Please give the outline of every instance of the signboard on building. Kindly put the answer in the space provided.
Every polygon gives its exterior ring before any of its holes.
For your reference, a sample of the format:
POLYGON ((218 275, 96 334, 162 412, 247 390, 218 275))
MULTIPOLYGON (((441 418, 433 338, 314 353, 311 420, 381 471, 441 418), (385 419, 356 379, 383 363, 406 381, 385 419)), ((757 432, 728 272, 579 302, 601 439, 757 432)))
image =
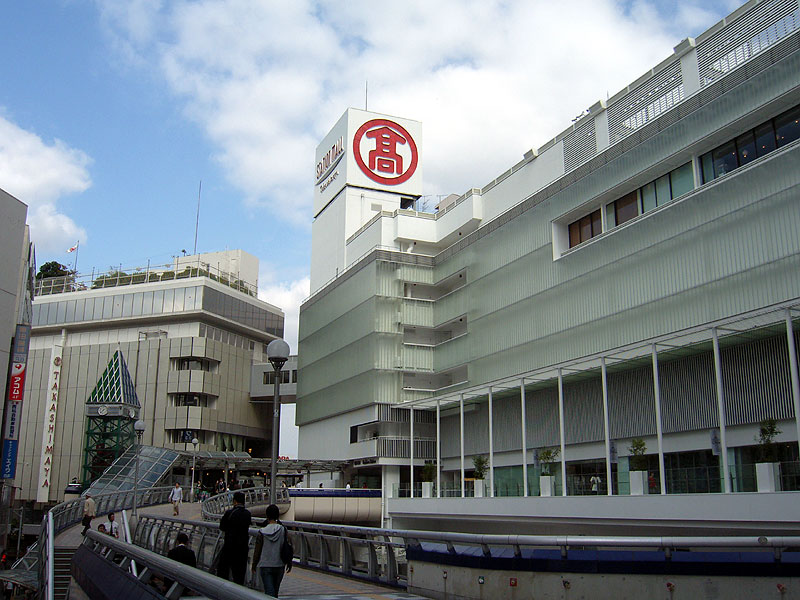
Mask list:
POLYGON ((43 425, 43 430, 37 495, 36 502, 48 502, 52 478, 52 468, 54 456, 54 446, 56 427, 56 421, 61 381, 60 376, 62 365, 63 343, 58 343, 53 346, 51 354, 50 368, 43 425))
POLYGON ((318 215, 339 193, 347 185, 392 192, 409 196, 419 196, 422 191, 421 156, 422 129, 420 122, 349 108, 317 148, 315 166, 315 191, 314 216, 318 215))
POLYGON ((29 325, 17 325, 15 333, 11 356, 10 372, 8 382, 8 394, 5 407, 2 449, 2 457, 0 461, 0 479, 11 479, 15 477, 21 413, 27 367, 27 362, 31 329, 29 325))

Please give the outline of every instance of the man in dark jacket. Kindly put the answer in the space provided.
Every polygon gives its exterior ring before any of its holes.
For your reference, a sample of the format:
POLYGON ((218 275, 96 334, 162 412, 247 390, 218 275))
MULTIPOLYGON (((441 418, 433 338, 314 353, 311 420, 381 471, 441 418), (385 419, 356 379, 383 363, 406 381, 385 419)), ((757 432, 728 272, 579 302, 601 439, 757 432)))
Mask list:
MULTIPOLYGON (((167 558, 171 559, 194 568, 196 568, 196 556, 193 550, 188 547, 189 541, 188 535, 182 532, 176 536, 176 546, 171 549, 167 554, 167 558)), ((174 582, 169 579, 164 579, 164 594, 168 593, 174 582)), ((197 595, 187 590, 183 590, 182 596, 193 595, 197 595)))
POLYGON ((218 576, 225 579, 229 579, 243 586, 247 566, 249 542, 249 530, 252 520, 250 512, 245 508, 245 494, 237 491, 233 496, 234 506, 226 512, 221 519, 219 527, 224 534, 224 542, 220 555, 217 571, 218 576))

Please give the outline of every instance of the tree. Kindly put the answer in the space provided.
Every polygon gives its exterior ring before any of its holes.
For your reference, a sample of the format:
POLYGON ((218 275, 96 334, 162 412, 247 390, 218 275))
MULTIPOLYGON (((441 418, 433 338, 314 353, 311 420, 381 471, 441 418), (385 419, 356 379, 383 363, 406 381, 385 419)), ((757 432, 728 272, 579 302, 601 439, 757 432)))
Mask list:
POLYGON ((759 429, 759 435, 755 439, 758 443, 758 449, 756 462, 763 463, 767 463, 778 462, 778 448, 774 441, 775 437, 783 432, 778 427, 775 419, 768 419, 761 422, 759 429))
POLYGON ((420 477, 421 481, 426 482, 432 482, 436 478, 437 472, 436 465, 433 463, 426 463, 421 470, 420 477))
POLYGON ((488 466, 489 462, 487 457, 483 455, 477 455, 472 458, 474 469, 474 475, 475 479, 484 479, 488 466))
POLYGON ((630 453, 630 457, 629 462, 631 471, 647 471, 647 463, 646 452, 647 450, 645 442, 642 438, 633 438, 631 441, 631 445, 628 449, 630 453))
POLYGON ((50 261, 41 265, 40 269, 36 276, 37 281, 38 280, 55 277, 61 277, 69 275, 71 272, 68 267, 56 261, 50 261))
POLYGON ((551 464, 557 460, 560 454, 560 448, 554 447, 549 448, 544 448, 539 450, 538 454, 538 458, 541 465, 542 475, 551 475, 551 464))

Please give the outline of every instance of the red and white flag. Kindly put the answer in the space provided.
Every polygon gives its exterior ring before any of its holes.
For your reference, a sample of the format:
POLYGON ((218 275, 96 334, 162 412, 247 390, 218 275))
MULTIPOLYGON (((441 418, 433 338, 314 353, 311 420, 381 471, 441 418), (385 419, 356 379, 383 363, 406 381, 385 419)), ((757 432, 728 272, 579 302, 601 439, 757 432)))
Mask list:
POLYGON ((76 245, 69 248, 66 252, 69 253, 76 251, 78 248, 78 243, 76 243, 76 245))

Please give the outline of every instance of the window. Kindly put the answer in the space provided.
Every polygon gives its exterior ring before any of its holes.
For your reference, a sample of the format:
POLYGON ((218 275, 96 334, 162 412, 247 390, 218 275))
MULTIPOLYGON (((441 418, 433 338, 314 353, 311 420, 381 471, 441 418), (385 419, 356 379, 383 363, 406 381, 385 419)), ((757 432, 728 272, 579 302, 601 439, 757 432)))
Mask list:
POLYGON ((289 370, 283 370, 285 371, 281 371, 281 382, 282 384, 286 384, 290 383, 290 376, 291 374, 289 370))
POLYGON ((638 193, 636 190, 619 199, 614 202, 615 225, 620 225, 634 218, 639 215, 638 206, 638 193))
POLYGON ((593 212, 568 225, 569 233, 570 248, 586 241, 602 233, 601 211, 598 209, 593 212))
POLYGON ((756 158, 761 157, 800 138, 800 105, 783 113, 772 120, 762 124, 750 131, 744 133, 735 139, 727 142, 701 157, 701 163, 703 175, 703 183, 707 183, 742 166, 747 164, 756 158))
POLYGON ((275 379, 275 375, 274 371, 265 371, 263 374, 263 383, 266 385, 274 385, 275 379))
POLYGON ((736 151, 735 142, 731 141, 723 145, 712 151, 712 160, 715 178, 722 176, 734 170, 738 167, 737 155, 736 151))
POLYGON ((775 118, 774 122, 777 145, 778 148, 782 147, 791 142, 800 138, 800 106, 793 109, 782 114, 775 118))
POLYGON ((694 189, 694 177, 692 163, 688 162, 674 170, 670 174, 671 189, 672 199, 678 198, 694 189))
POLYGON ((297 370, 295 369, 296 370, 292 370, 292 381, 296 383, 297 383, 297 370))

